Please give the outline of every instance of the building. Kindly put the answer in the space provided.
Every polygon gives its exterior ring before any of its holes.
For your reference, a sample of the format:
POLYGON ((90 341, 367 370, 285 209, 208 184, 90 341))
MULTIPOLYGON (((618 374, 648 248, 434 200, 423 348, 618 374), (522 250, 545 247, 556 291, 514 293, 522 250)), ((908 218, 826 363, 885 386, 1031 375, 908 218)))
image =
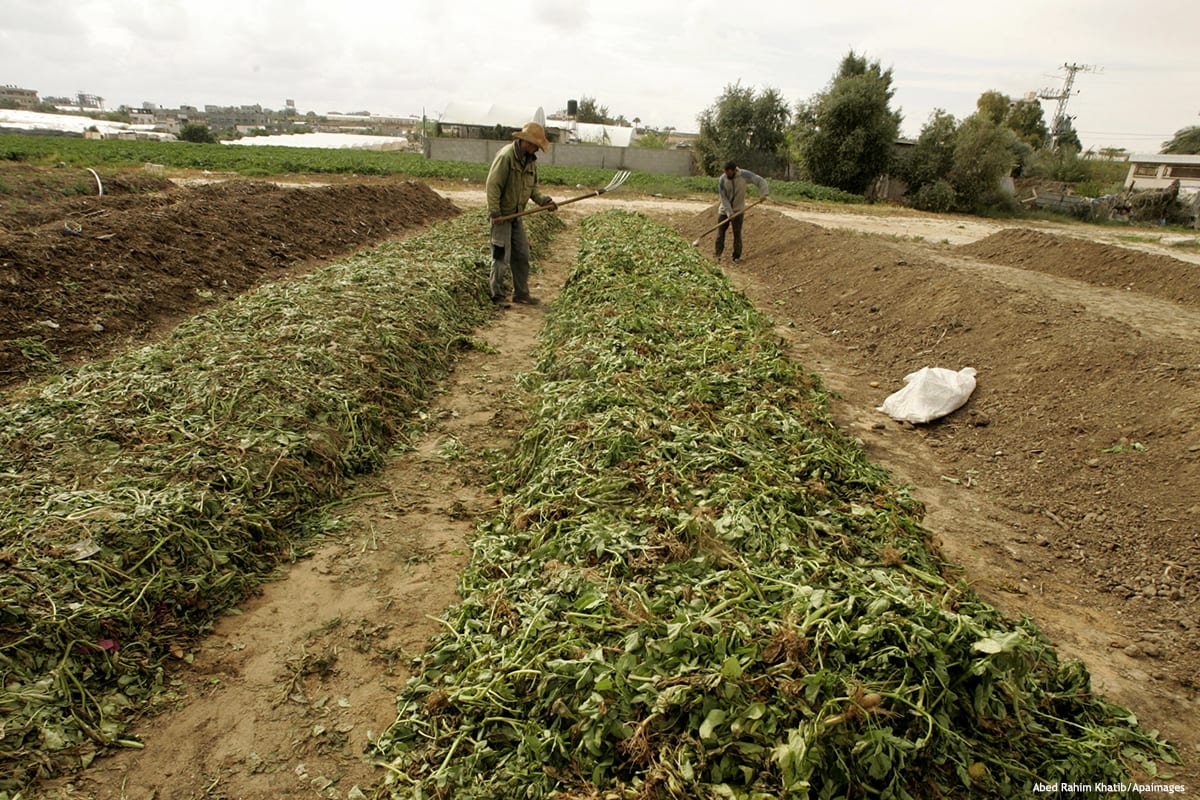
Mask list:
POLYGON ((1169 188, 1173 181, 1178 180, 1181 195, 1200 192, 1200 155, 1138 154, 1132 154, 1128 159, 1130 165, 1125 184, 1126 190, 1136 190, 1163 189, 1169 188))
POLYGON ((33 90, 20 88, 12 85, 2 85, 0 89, 0 108, 35 109, 40 103, 37 92, 33 90))
POLYGON ((210 129, 214 131, 235 130, 244 133, 254 130, 269 130, 270 114, 259 105, 226 106, 206 105, 204 111, 205 121, 210 129))
POLYGON ((1128 208, 1131 218, 1158 219, 1165 223, 1175 221, 1200 229, 1200 155, 1148 154, 1134 154, 1129 157, 1130 166, 1125 185, 1128 208))

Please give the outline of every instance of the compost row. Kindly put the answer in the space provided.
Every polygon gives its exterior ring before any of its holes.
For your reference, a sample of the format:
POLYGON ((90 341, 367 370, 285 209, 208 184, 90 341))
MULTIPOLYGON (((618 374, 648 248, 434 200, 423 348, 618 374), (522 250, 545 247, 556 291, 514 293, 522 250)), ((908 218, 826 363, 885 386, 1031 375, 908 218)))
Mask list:
POLYGON ((1132 715, 1093 693, 1083 664, 1062 661, 1032 622, 1008 620, 948 574, 920 524, 921 508, 832 423, 821 383, 783 353, 768 321, 732 289, 724 275, 673 231, 638 215, 614 210, 587 218, 577 262, 550 314, 536 368, 525 377, 530 423, 496 470, 502 509, 479 529, 455 605, 401 695, 397 720, 376 742, 375 757, 387 771, 376 798, 893 798, 1033 796, 1036 784, 1120 784, 1177 759, 1170 747, 1139 727, 1132 715))

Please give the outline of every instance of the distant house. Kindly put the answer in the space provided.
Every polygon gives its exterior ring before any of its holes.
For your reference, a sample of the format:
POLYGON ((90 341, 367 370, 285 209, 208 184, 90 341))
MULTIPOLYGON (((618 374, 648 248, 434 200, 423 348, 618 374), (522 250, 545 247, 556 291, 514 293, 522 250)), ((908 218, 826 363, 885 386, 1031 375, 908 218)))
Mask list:
POLYGON ((1125 189, 1147 190, 1168 188, 1174 181, 1179 180, 1180 194, 1189 194, 1200 192, 1200 155, 1134 154, 1128 157, 1130 166, 1125 183, 1125 189))
POLYGON ((38 93, 34 90, 20 88, 12 85, 0 85, 0 108, 33 109, 39 105, 38 93))
POLYGON ((152 109, 144 108, 134 108, 127 111, 133 124, 142 125, 153 125, 156 120, 156 114, 152 109))

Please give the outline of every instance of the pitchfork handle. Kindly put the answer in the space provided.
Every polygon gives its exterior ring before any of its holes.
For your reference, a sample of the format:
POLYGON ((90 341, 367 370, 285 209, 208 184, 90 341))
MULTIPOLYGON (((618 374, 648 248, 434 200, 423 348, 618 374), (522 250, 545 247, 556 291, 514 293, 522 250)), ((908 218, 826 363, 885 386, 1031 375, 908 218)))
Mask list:
MULTIPOLYGON (((508 221, 543 211, 550 210, 550 204, 508 215, 499 217, 493 219, 494 224, 508 221)), ((604 192, 598 190, 588 194, 561 201, 555 201, 553 205, 560 207, 581 200, 597 196, 604 192)))
POLYGON ((706 230, 698 237, 697 241, 704 236, 722 226, 728 223, 735 218, 744 214, 751 208, 766 200, 768 197, 761 197, 744 208, 740 211, 732 214, 706 230))

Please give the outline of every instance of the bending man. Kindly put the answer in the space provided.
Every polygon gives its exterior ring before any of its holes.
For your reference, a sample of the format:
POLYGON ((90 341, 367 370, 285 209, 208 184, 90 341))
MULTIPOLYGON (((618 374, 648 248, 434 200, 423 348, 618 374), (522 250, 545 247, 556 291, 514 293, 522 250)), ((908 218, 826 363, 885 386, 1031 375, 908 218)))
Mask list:
POLYGON ((724 171, 718 182, 718 188, 720 207, 718 219, 719 224, 715 247, 715 257, 719 261, 724 250, 727 229, 732 225, 733 233, 733 248, 732 255, 734 264, 740 262, 743 249, 742 229, 746 204, 746 191, 747 183, 753 183, 757 188, 761 197, 769 197, 769 187, 763 178, 749 170, 739 169, 734 161, 730 160, 725 164, 724 171))
POLYGON ((529 290, 530 252, 529 243, 522 218, 496 223, 496 218, 521 212, 531 199, 540 206, 550 206, 552 211, 558 208, 551 198, 540 192, 537 176, 537 152, 548 150, 549 143, 542 125, 531 121, 513 135, 514 142, 499 151, 491 164, 486 183, 488 215, 493 221, 490 238, 493 261, 490 277, 491 301, 500 305, 507 305, 507 275, 511 272, 514 302, 535 304, 539 301, 531 295, 529 290))

